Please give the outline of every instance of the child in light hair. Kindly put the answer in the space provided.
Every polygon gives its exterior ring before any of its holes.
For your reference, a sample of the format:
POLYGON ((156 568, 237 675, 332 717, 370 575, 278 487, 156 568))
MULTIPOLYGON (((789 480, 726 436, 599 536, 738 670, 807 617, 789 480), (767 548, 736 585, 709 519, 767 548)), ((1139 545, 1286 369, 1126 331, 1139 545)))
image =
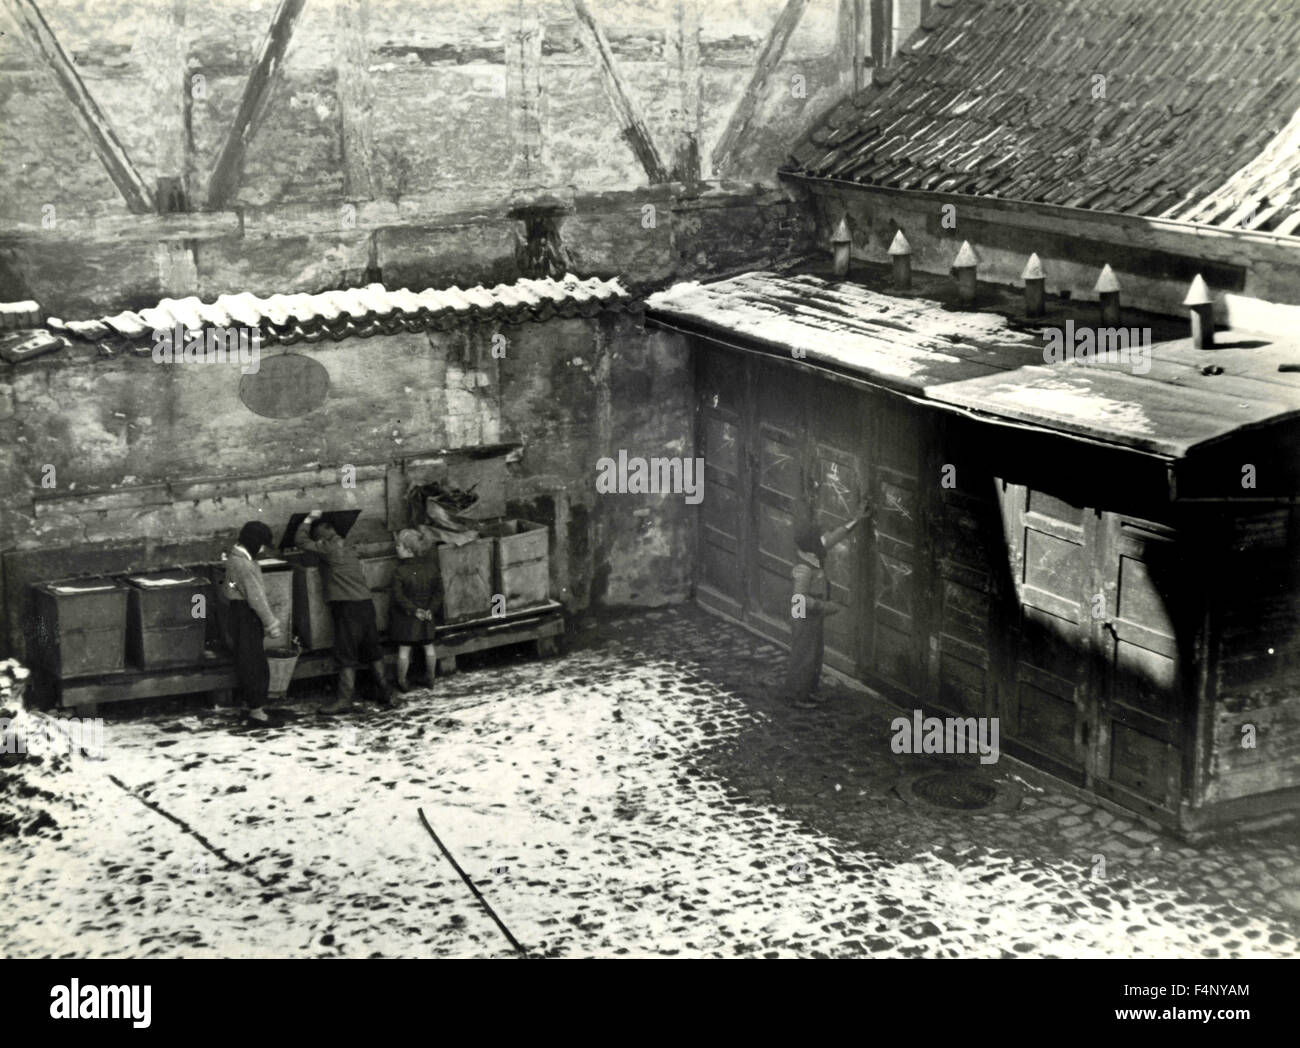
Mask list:
POLYGON ((434 642, 435 630, 443 608, 443 589, 436 546, 414 529, 404 529, 395 537, 399 561, 392 578, 390 593, 389 638, 398 644, 396 688, 404 694, 412 689, 408 681, 412 647, 417 643, 423 647, 428 678, 431 686, 435 675, 436 657, 434 642))

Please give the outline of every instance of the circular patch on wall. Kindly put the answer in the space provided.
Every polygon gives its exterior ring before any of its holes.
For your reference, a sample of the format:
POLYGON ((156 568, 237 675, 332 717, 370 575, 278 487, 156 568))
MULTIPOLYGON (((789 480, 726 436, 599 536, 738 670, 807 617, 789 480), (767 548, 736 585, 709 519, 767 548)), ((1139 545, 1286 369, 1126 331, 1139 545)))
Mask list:
POLYGON ((285 419, 299 417, 309 413, 322 405, 328 394, 330 381, 327 369, 316 360, 300 354, 279 354, 261 358, 258 373, 243 375, 240 382, 239 398, 249 410, 264 417, 285 419))

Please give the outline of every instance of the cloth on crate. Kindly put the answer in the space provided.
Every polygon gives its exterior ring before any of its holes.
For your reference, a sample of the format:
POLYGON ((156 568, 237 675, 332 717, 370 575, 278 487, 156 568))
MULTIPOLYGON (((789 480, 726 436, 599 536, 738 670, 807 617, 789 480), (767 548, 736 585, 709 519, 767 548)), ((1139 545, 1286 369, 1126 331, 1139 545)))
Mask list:
POLYGON ((419 526, 418 530, 432 548, 438 545, 462 546, 472 542, 479 538, 479 531, 472 529, 467 530, 447 531, 430 525, 425 524, 419 526))
POLYGON ((69 583, 51 584, 47 587, 50 592, 60 595, 69 595, 85 593, 110 591, 117 587, 112 581, 95 580, 87 583, 69 583))
POLYGON ((400 644, 427 643, 434 639, 436 626, 441 621, 444 595, 438 556, 436 548, 416 557, 398 560, 390 585, 389 630, 390 639, 400 644), (431 621, 425 621, 415 615, 420 609, 434 613, 431 621))

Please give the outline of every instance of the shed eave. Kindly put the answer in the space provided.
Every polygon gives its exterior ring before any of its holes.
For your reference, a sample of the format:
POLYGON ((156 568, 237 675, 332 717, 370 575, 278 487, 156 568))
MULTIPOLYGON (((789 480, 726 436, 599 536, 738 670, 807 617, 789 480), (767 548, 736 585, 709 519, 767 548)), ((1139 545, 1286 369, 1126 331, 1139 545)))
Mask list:
POLYGON ((1284 251, 1292 259, 1300 248, 1300 236, 1233 228, 1119 212, 976 194, 900 188, 865 182, 814 175, 796 171, 780 170, 777 174, 781 180, 827 190, 886 195, 938 204, 951 203, 966 206, 981 206, 1004 213, 1008 224, 1037 228, 1016 218, 1028 212, 1053 218, 1067 217, 1079 220, 1121 225, 1136 230, 1155 230, 1176 235, 1203 244, 1208 241, 1236 251, 1253 247, 1284 251))
MULTIPOLYGON (((1178 450, 1158 445, 1147 447, 1124 441, 1102 439, 1092 435, 1047 425, 1034 420, 987 412, 927 396, 924 387, 909 387, 885 377, 844 367, 837 362, 810 356, 798 360, 798 364, 831 380, 844 382, 853 386, 899 397, 919 405, 994 426, 1061 438, 1089 446, 1144 456, 1172 467, 1183 456, 1178 450)), ((648 326, 704 340, 722 348, 791 364, 796 362, 788 350, 784 352, 745 335, 684 320, 670 312, 647 308, 643 316, 648 326)))

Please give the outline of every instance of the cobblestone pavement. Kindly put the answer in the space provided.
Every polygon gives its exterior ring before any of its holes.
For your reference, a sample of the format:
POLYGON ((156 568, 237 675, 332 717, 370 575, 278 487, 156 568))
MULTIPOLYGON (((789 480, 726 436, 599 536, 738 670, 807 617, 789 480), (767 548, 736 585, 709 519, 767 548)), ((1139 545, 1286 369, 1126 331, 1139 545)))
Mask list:
POLYGON ((783 662, 780 649, 687 607, 618 618, 582 633, 558 660, 493 659, 414 695, 406 709, 319 720, 305 703, 286 708, 281 726, 244 733, 226 710, 107 723, 105 760, 46 761, 11 770, 0 803, 36 804, 56 825, 32 823, 0 846, 0 956, 507 956, 514 952, 420 824, 419 809, 529 954, 545 956, 1295 956, 1300 953, 1300 840, 1294 828, 1191 848, 1073 797, 1018 781, 999 763, 991 771, 1020 805, 1007 813, 949 812, 906 799, 898 788, 939 758, 892 754, 889 724, 898 712, 878 699, 831 685, 825 710, 796 712, 766 690, 783 662))

